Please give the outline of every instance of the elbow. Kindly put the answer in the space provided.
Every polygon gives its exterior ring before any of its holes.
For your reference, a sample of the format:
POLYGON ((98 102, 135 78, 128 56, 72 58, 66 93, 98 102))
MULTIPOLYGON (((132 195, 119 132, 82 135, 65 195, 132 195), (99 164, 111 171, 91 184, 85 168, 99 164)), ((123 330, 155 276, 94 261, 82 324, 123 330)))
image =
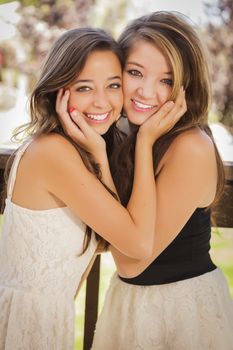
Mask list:
POLYGON ((140 260, 144 260, 149 258, 152 256, 153 248, 153 243, 151 240, 147 240, 147 241, 144 240, 140 242, 136 242, 138 243, 134 245, 136 246, 131 248, 134 248, 132 253, 133 253, 134 256, 131 256, 135 259, 140 260))
POLYGON ((140 248, 141 259, 147 259, 151 257, 152 255, 153 250, 153 246, 152 242, 149 242, 142 244, 140 248))

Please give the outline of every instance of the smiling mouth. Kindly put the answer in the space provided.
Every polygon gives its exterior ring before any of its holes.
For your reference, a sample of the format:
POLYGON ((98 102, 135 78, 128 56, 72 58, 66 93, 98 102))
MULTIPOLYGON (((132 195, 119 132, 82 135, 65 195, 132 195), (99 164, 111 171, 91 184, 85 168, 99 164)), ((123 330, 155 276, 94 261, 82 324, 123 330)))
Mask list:
POLYGON ((145 104, 136 100, 132 99, 131 100, 136 110, 145 111, 151 110, 156 107, 158 106, 155 105, 145 104))
POLYGON ((85 116, 89 119, 94 122, 103 122, 105 121, 110 117, 111 111, 101 114, 99 114, 85 113, 85 116))

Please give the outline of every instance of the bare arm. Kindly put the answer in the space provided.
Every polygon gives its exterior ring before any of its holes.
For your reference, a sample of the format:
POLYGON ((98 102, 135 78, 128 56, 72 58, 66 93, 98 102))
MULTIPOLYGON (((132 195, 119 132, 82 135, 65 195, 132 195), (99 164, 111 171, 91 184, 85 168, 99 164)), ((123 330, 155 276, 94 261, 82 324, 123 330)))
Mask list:
POLYGON ((140 262, 122 255, 112 246, 111 250, 120 275, 127 277, 132 277, 137 275, 143 271, 177 236, 196 208, 209 206, 214 198, 216 189, 217 175, 216 162, 214 148, 210 139, 201 130, 195 129, 181 134, 172 144, 164 157, 161 171, 155 182, 156 187, 157 205, 156 209, 155 236, 152 257, 141 260, 140 262))
POLYGON ((144 139, 138 140, 138 145, 136 155, 136 162, 146 163, 147 172, 141 171, 135 178, 133 190, 133 196, 129 208, 125 208, 109 193, 95 176, 87 170, 77 150, 65 139, 61 136, 56 134, 52 134, 42 137, 35 141, 29 148, 27 153, 33 155, 35 166, 35 171, 43 182, 43 186, 47 192, 51 193, 62 201, 66 205, 84 222, 122 252, 127 255, 137 258, 141 258, 151 254, 151 247, 153 239, 154 223, 155 197, 155 190, 153 184, 153 166, 151 145, 146 143, 144 139), (141 205, 146 202, 146 206, 141 205))
MULTIPOLYGON (((171 128, 184 112, 186 108, 183 91, 182 90, 176 103, 170 103, 170 107, 164 105, 156 115, 151 117, 147 123, 140 128, 137 139, 135 154, 135 173, 132 193, 127 208, 136 226, 140 228, 143 232, 144 241, 146 238, 146 232, 153 232, 154 223, 153 219, 155 211, 156 201, 152 159, 152 146, 155 140, 170 128, 171 128), (147 221, 143 219, 147 218, 146 217, 151 219, 147 221)), ((95 135, 94 131, 87 125, 82 117, 76 113, 71 119, 67 112, 67 104, 63 97, 63 104, 58 111, 60 115, 63 127, 66 131, 76 142, 80 143, 95 155, 97 161, 107 152, 103 152, 103 144, 99 135, 95 135), (77 130, 77 124, 79 128, 77 130)), ((102 169, 106 184, 112 189, 114 186, 109 169, 106 157, 104 155, 104 165, 102 161, 102 169)), ((141 247, 137 235, 131 237, 133 241, 127 240, 127 244, 134 246, 137 251, 133 257, 139 258, 141 247)), ((111 237, 107 238, 102 232, 95 229, 96 233, 97 232, 114 245, 112 242, 111 237)), ((123 234, 126 239, 129 235, 126 227, 123 227, 123 234)), ((58 100, 62 97, 61 92, 58 96, 58 100)), ((68 95, 64 97, 68 100, 68 95)), ((89 222, 84 219, 87 224, 89 222)), ((120 250, 116 244, 116 248, 120 250)))

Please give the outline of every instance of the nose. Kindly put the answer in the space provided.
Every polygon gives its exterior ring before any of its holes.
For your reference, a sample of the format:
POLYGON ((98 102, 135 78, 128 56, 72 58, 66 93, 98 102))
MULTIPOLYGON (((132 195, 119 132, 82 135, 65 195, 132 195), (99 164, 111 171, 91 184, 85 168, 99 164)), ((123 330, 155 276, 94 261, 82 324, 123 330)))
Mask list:
POLYGON ((138 88, 138 94, 143 98, 148 100, 151 99, 155 99, 156 95, 156 86, 155 82, 149 79, 142 81, 139 87, 138 88))
POLYGON ((101 109, 103 109, 110 105, 109 104, 108 97, 105 91, 103 90, 98 90, 100 91, 96 91, 93 97, 93 103, 94 107, 101 109))

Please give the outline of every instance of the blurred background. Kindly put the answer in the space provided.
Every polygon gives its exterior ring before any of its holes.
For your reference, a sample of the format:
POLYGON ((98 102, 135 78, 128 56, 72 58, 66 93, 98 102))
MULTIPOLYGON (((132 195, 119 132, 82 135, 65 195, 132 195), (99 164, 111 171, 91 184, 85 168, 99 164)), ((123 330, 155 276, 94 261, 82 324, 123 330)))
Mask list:
MULTIPOLYGON (((91 26, 104 28, 117 38, 127 23, 134 18, 152 11, 163 10, 171 10, 181 12, 189 17, 198 30, 209 51, 209 63, 212 77, 213 97, 212 109, 209 118, 210 124, 220 152, 224 161, 233 162, 233 22, 233 0, 197 0, 191 3, 185 0, 116 0, 112 1, 104 0, 77 0, 73 1, 47 0, 24 0, 22 1, 0 1, 0 149, 19 147, 10 140, 14 129, 28 120, 29 116, 27 110, 27 97, 37 77, 41 64, 51 45, 65 30, 83 26, 91 26)), ((218 229, 217 234, 213 234, 211 253, 216 264, 222 268, 228 280, 230 291, 233 298, 233 228, 229 229, 218 229)), ((102 258, 99 309, 101 309, 109 280, 114 270, 114 266, 110 255, 106 253, 102 258)), ((76 349, 82 349, 83 333, 83 319, 85 299, 85 287, 84 285, 76 303, 77 310, 76 327, 76 349)))
POLYGON ((233 82, 231 78, 233 71, 233 0, 197 0, 192 3, 180 0, 114 0, 114 2, 106 0, 77 0, 73 1, 67 0, 63 1, 57 0, 24 0, 22 1, 0 1, 0 147, 9 146, 14 147, 9 141, 15 127, 25 122, 28 118, 25 106, 28 94, 33 86, 43 59, 54 40, 64 31, 71 28, 90 25, 96 27, 101 27, 109 31, 117 38, 127 22, 136 17, 152 11, 161 10, 173 10, 181 12, 189 16, 198 29, 209 50, 210 55, 209 60, 212 75, 213 91, 213 105, 209 120, 215 123, 212 128, 220 146, 220 152, 224 152, 225 160, 232 159, 233 101, 233 82))

